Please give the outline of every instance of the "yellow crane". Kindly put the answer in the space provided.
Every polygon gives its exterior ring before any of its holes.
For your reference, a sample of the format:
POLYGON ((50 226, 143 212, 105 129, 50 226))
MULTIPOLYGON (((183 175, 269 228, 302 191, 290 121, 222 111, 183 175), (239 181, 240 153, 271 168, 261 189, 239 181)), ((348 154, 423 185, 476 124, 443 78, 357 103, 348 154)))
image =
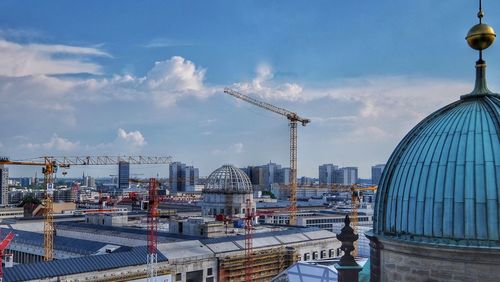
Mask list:
POLYGON ((297 126, 299 122, 304 126, 310 123, 310 119, 300 117, 299 115, 293 112, 253 98, 233 90, 229 88, 225 88, 223 92, 232 96, 264 109, 268 110, 286 117, 289 121, 290 133, 290 204, 290 219, 289 223, 292 225, 296 225, 297 201, 296 195, 297 191, 297 126))
POLYGON ((44 202, 45 207, 44 211, 44 261, 51 261, 53 258, 53 247, 54 242, 53 237, 54 232, 53 213, 53 207, 52 198, 54 186, 54 178, 58 168, 69 168, 76 165, 117 165, 121 162, 127 162, 130 164, 168 164, 172 161, 170 156, 163 157, 153 156, 83 156, 65 157, 45 156, 43 157, 20 161, 12 161, 4 157, 0 157, 0 165, 42 166, 42 171, 44 175, 44 181, 46 186, 46 190, 44 202))

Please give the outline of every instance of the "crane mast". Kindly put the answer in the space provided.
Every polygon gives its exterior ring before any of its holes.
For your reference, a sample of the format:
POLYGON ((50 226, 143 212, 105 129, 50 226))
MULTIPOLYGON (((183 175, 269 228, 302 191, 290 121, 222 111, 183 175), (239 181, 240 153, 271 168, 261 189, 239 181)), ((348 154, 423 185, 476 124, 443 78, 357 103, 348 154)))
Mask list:
POLYGON ((54 176, 59 168, 69 168, 76 165, 118 165, 122 160, 131 164, 170 164, 172 159, 170 156, 84 156, 75 156, 71 157, 63 156, 45 156, 23 161, 12 161, 4 157, 0 157, 0 165, 43 166, 42 171, 44 175, 44 181, 46 186, 46 190, 44 202, 45 207, 44 212, 44 261, 53 261, 54 237, 53 201, 52 199, 54 187, 54 176))
POLYGON ((223 93, 225 93, 254 105, 284 116, 289 120, 290 134, 290 204, 290 219, 289 224, 296 225, 297 201, 296 195, 297 191, 297 126, 299 122, 304 126, 311 122, 309 119, 300 117, 295 113, 290 111, 256 99, 240 93, 229 88, 225 88, 223 93))

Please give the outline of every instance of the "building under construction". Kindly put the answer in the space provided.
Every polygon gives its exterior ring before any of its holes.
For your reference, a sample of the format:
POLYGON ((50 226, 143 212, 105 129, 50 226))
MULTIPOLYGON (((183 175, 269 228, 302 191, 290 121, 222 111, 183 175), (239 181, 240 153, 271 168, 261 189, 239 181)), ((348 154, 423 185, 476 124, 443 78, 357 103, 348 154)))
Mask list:
MULTIPOLYGON (((250 182, 246 174, 233 166, 225 165, 214 172, 208 180, 203 193, 202 214, 185 220, 174 214, 159 224, 168 223, 168 230, 160 229, 155 231, 154 249, 150 245, 151 229, 137 224, 131 224, 133 216, 123 217, 123 210, 116 214, 103 210, 102 215, 90 213, 84 219, 80 216, 55 218, 55 225, 53 261, 43 261, 43 219, 21 220, 11 220, 11 227, 17 235, 6 250, 6 254, 13 254, 14 265, 4 270, 4 281, 42 280, 47 281, 143 281, 147 278, 160 277, 173 281, 250 281, 268 281, 297 261, 325 260, 338 258, 340 245, 334 233, 323 229, 294 226, 256 225, 256 211, 250 182), (154 268, 146 263, 152 254, 155 258, 154 268), (106 217, 117 217, 122 220, 105 220, 106 217)), ((147 216, 149 224, 151 218, 149 211, 147 216)))

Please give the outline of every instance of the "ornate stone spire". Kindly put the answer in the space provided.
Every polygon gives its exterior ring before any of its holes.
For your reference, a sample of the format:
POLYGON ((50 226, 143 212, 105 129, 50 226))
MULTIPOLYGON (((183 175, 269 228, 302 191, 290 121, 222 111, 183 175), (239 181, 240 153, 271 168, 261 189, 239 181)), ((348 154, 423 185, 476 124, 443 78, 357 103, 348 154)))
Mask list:
POLYGON ((350 220, 348 215, 346 215, 344 220, 345 226, 341 229, 341 233, 336 235, 337 239, 342 242, 341 249, 344 253, 340 260, 338 264, 335 264, 335 268, 337 269, 338 273, 338 282, 358 281, 358 275, 362 268, 360 265, 358 265, 351 253, 354 249, 354 242, 359 238, 358 234, 355 234, 353 228, 350 227, 350 220))

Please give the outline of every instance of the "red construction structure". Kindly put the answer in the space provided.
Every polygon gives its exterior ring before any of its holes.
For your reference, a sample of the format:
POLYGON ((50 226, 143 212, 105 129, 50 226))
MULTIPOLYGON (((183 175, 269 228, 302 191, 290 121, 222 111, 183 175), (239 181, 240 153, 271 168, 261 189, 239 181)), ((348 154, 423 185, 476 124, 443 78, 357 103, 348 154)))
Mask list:
POLYGON ((5 238, 0 242, 0 282, 3 281, 3 270, 2 266, 4 254, 5 249, 7 248, 14 237, 15 236, 14 233, 10 232, 9 232, 5 238))
POLYGON ((156 178, 149 178, 149 197, 148 212, 147 225, 148 229, 147 238, 147 253, 148 275, 147 281, 155 281, 155 276, 156 278, 158 273, 157 266, 157 240, 158 218, 158 196, 157 189, 158 183, 156 178))

